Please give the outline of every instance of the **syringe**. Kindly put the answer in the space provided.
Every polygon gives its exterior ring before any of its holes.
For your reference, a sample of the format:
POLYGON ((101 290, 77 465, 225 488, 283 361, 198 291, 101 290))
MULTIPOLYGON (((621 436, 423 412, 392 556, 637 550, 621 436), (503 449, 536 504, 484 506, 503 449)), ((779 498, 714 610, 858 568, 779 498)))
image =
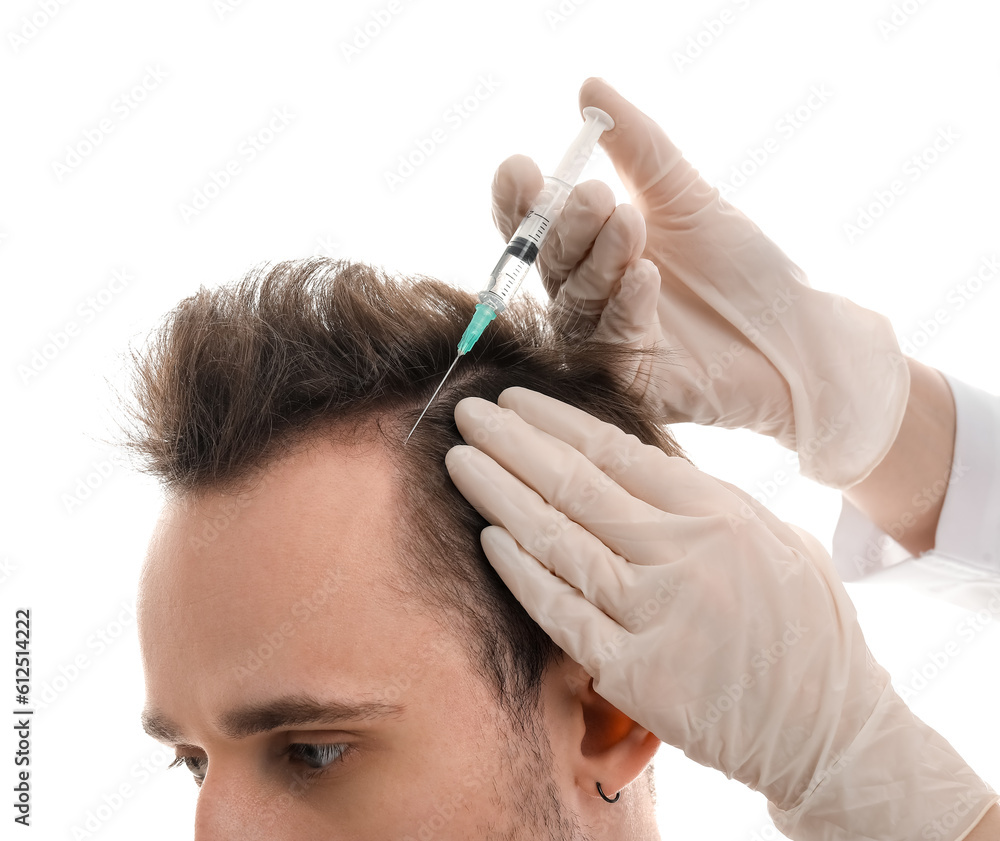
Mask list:
POLYGON ((487 287, 479 293, 475 312, 458 344, 458 354, 411 430, 406 440, 411 436, 458 362, 475 344, 493 319, 505 310, 535 261, 548 234, 561 212, 569 194, 591 156, 601 134, 614 127, 614 120, 605 112, 593 106, 583 109, 584 125, 560 162, 553 175, 545 178, 543 187, 535 202, 515 231, 500 259, 491 273, 487 287))

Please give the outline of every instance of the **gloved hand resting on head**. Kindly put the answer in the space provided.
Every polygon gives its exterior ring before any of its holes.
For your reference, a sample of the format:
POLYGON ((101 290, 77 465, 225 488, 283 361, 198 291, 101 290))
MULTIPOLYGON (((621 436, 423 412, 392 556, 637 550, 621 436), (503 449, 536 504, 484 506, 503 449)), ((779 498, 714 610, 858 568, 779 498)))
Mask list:
POLYGON ((663 741, 765 794, 778 829, 794 839, 908 839, 926 837, 926 828, 942 822, 947 831, 934 837, 953 839, 976 822, 997 798, 945 740, 910 712, 868 650, 854 608, 825 551, 814 538, 783 523, 747 495, 581 411, 535 392, 514 388, 501 393, 499 406, 474 397, 459 402, 454 415, 468 446, 453 448, 446 458, 451 477, 464 495, 493 525, 483 532, 482 543, 492 564, 526 610, 565 652, 588 671, 599 694, 663 741))
MULTIPOLYGON (((580 106, 596 105, 611 115, 616 125, 600 139, 635 203, 616 207, 611 189, 595 180, 576 186, 536 263, 566 330, 596 329, 595 338, 677 350, 673 362, 636 373, 637 385, 665 420, 688 421, 731 428, 744 427, 769 435, 798 453, 803 474, 834 487, 847 488, 863 480, 887 453, 897 434, 907 403, 909 372, 887 319, 838 296, 809 288, 805 274, 745 216, 721 198, 685 159, 660 127, 601 80, 590 79, 581 88, 580 106), (659 269, 659 288, 622 281, 623 269, 631 263, 640 279, 659 269)), ((500 232, 508 238, 542 186, 542 175, 530 159, 517 155, 501 164, 493 183, 493 215, 500 232)))

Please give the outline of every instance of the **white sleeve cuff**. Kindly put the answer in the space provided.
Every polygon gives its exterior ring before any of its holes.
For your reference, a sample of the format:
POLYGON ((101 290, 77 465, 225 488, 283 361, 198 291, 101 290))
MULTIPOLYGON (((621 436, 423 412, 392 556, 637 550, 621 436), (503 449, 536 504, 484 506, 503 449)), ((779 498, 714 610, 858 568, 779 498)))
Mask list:
POLYGON ((957 418, 955 449, 951 476, 936 534, 934 552, 982 571, 1000 576, 1000 398, 946 376, 955 399, 957 418))
MULTIPOLYGON (((936 534, 934 552, 922 556, 917 563, 923 567, 934 556, 935 565, 952 573, 962 569, 969 573, 961 578, 1000 580, 1000 398, 946 376, 956 403, 957 426, 952 472, 936 534)), ((832 556, 843 581, 855 581, 878 571, 893 567, 912 557, 910 553, 868 519, 845 498, 833 539, 832 556)))

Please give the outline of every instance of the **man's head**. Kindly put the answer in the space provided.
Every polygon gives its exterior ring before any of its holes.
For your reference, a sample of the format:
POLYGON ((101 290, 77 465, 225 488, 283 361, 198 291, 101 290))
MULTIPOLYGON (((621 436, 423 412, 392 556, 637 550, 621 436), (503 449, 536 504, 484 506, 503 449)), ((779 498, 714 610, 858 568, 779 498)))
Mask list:
POLYGON ((655 751, 657 740, 598 696, 580 666, 563 655, 510 595, 483 555, 477 536, 485 523, 448 480, 443 454, 460 439, 451 414, 458 399, 472 395, 493 399, 511 384, 533 388, 574 404, 674 454, 674 443, 627 396, 618 376, 629 350, 561 341, 536 308, 523 302, 501 316, 462 361, 406 446, 405 436, 451 361, 475 302, 471 296, 430 280, 400 282, 361 266, 307 259, 251 274, 236 286, 201 292, 178 305, 136 361, 135 431, 130 440, 170 493, 143 572, 139 620, 147 687, 146 727, 171 744, 202 780, 197 823, 198 838, 624 838, 652 827, 649 777, 633 786, 655 751), (609 791, 626 790, 612 807, 597 798, 597 780, 609 791))

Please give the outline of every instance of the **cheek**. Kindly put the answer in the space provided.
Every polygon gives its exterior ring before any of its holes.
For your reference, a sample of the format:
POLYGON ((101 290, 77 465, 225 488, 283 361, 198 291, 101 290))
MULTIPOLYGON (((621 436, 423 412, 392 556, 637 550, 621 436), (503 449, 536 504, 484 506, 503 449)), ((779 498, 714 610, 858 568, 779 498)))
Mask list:
POLYGON ((486 708, 483 692, 465 692, 461 681, 453 680, 447 691, 419 697, 411 690, 399 701, 407 705, 407 714, 377 746, 359 751, 348 765, 325 781, 318 781, 299 806, 301 817, 310 816, 297 837, 405 838, 458 841, 485 836, 484 827, 503 828, 502 837, 515 837, 517 806, 525 782, 513 773, 525 757, 486 708))

